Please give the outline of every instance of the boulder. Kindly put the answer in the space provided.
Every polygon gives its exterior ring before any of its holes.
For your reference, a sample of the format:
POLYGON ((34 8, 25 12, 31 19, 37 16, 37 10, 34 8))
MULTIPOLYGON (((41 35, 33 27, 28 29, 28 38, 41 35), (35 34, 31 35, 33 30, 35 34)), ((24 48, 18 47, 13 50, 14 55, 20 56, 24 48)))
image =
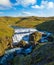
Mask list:
POLYGON ((24 47, 28 44, 23 40, 21 40, 18 44, 17 46, 20 47, 24 47))
POLYGON ((53 42, 54 40, 54 39, 53 35, 48 36, 47 38, 49 42, 53 42))
POLYGON ((36 44, 35 45, 39 43, 37 42, 41 39, 42 35, 40 32, 35 32, 31 34, 30 34, 29 38, 29 42, 32 44, 36 44))

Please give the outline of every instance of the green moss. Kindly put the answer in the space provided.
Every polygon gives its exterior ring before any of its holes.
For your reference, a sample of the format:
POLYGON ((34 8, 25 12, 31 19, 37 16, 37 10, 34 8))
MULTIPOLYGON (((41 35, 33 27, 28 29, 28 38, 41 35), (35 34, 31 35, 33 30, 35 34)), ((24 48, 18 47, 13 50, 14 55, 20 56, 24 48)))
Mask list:
MULTIPOLYGON (((11 25, 15 26, 28 27, 32 28, 30 27, 36 27, 37 29, 44 30, 54 33, 54 17, 45 18, 43 17, 0 17, 0 45, 1 43, 0 48, 1 49, 4 47, 1 48, 2 43, 3 43, 6 48, 8 48, 6 46, 8 45, 5 46, 5 44, 6 44, 8 43, 6 42, 11 43, 10 40, 13 40, 11 39, 13 34, 14 34, 14 30, 9 26, 13 26, 11 25), (10 38, 9 39, 7 42, 7 40, 6 37, 10 38)), ((37 34, 38 38, 35 37, 35 41, 38 41, 40 37, 39 37, 37 34)), ((54 38, 54 35, 52 35, 53 36, 54 38)), ((24 45, 24 44, 23 43, 23 45, 24 45)), ((37 47, 37 49, 38 49, 38 48, 37 47)), ((1 51, 1 52, 2 52, 3 51, 1 51)))
POLYGON ((37 42, 41 39, 42 35, 41 33, 36 31, 37 32, 32 33, 30 36, 29 40, 31 44, 36 44, 34 45, 39 44, 37 42))
POLYGON ((45 45, 42 45, 40 44, 36 46, 36 48, 33 51, 32 53, 26 56, 22 56, 21 55, 14 58, 13 64, 14 63, 14 65, 18 65, 19 64, 19 65, 38 65, 39 64, 39 65, 54 65, 54 62, 53 61, 54 61, 54 52, 53 52, 54 51, 54 43, 51 42, 51 43, 45 44, 43 43, 45 45), (53 49, 51 50, 51 49, 53 49), (18 59, 16 60, 16 59, 18 59), (14 62, 14 61, 16 61, 14 62))
POLYGON ((54 61, 52 62, 50 62, 44 65, 54 65, 54 61))

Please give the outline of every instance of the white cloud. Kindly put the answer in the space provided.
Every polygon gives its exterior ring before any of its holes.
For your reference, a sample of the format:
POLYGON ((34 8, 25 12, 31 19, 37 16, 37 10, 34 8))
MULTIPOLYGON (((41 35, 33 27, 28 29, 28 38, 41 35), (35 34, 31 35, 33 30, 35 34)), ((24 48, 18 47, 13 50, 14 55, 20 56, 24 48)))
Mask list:
POLYGON ((12 5, 10 1, 11 0, 0 0, 0 5, 3 6, 10 7, 12 5))
POLYGON ((54 2, 42 1, 42 3, 41 6, 42 4, 45 8, 49 9, 54 8, 54 2))
POLYGON ((8 8, 8 11, 11 7, 12 9, 12 7, 0 6, 0 10, 7 10, 8 8))
POLYGON ((48 9, 54 8, 54 2, 50 2, 42 0, 40 7, 39 5, 36 5, 32 6, 32 8, 41 9, 45 8, 48 9))
POLYGON ((31 15, 33 13, 27 12, 26 11, 22 13, 25 15, 31 15))
POLYGON ((13 4, 13 2, 12 4, 10 0, 0 0, 0 10, 10 9, 11 8, 16 9, 12 6, 19 5, 21 5, 25 7, 31 5, 35 4, 36 2, 36 0, 16 0, 16 3, 13 4))
POLYGON ((34 16, 36 14, 33 12, 27 11, 23 11, 21 14, 21 16, 34 16))
POLYGON ((16 0, 17 3, 14 4, 18 5, 21 5, 25 7, 26 6, 32 5, 36 3, 36 0, 16 0))
POLYGON ((47 2, 48 1, 43 1, 42 0, 41 5, 36 5, 36 4, 30 7, 37 9, 43 9, 45 6, 47 2))
POLYGON ((32 8, 43 9, 45 7, 43 5, 39 6, 40 5, 34 5, 36 6, 32 6, 32 8))
POLYGON ((0 0, 0 10, 4 10, 12 8, 12 4, 13 5, 10 1, 11 0, 0 0))
POLYGON ((54 8, 54 3, 52 2, 48 2, 47 7, 48 5, 49 10, 51 8, 54 8))

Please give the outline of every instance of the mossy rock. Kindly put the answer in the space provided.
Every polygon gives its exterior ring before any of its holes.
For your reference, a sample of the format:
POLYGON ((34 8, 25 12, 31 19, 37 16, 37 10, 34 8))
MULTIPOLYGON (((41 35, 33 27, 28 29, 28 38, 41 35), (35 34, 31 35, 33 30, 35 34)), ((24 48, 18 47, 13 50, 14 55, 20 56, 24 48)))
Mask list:
POLYGON ((27 43, 23 40, 21 40, 18 44, 19 47, 25 47, 27 43))
POLYGON ((23 55, 20 55, 16 56, 13 60, 13 65, 23 65, 24 56, 23 55))
POLYGON ((30 65, 31 63, 31 56, 29 55, 27 56, 20 55, 16 56, 13 60, 13 65, 30 65))
POLYGON ((12 47, 12 39, 10 38, 5 37, 7 38, 5 38, 4 36, 2 39, 1 37, 0 44, 0 56, 2 56, 4 54, 5 50, 12 47))
POLYGON ((13 61, 13 65, 54 65, 54 51, 53 53, 54 49, 54 43, 47 43, 49 44, 45 43, 47 44, 41 45, 42 44, 37 45, 35 49, 34 49, 32 53, 26 56, 20 55, 16 56, 13 61))
POLYGON ((42 35, 40 32, 35 32, 31 34, 29 39, 30 43, 37 44, 37 42, 41 39, 42 35))

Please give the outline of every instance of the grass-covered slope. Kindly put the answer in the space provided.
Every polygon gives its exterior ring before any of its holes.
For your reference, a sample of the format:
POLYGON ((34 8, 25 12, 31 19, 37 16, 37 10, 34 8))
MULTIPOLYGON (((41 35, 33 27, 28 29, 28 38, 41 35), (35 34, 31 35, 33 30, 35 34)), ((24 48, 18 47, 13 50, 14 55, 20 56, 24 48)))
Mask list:
POLYGON ((25 18, 21 18, 18 22, 17 20, 15 24, 16 26, 27 27, 34 27, 40 24, 48 21, 49 20, 54 20, 54 17, 49 18, 51 17, 47 18, 41 17, 23 17, 25 18))
POLYGON ((5 36, 10 36, 11 37, 13 33, 13 30, 10 26, 12 25, 24 27, 36 27, 37 29, 49 31, 54 33, 54 17, 50 17, 46 18, 42 17, 0 17, 0 37, 5 36))
MULTIPOLYGON (((9 43, 13 42, 11 40, 13 40, 11 39, 13 34, 14 34, 14 30, 11 28, 11 24, 12 26, 21 26, 21 27, 34 27, 38 29, 41 29, 41 30, 46 30, 46 31, 49 31, 54 33, 54 17, 48 17, 48 18, 45 18, 45 17, 0 17, 0 50, 2 50, 2 49, 4 50, 5 49, 6 49, 6 47, 9 43), (4 45, 4 49, 3 49, 3 45, 4 45), (7 39, 8 38, 8 39, 7 39), (11 42, 10 41, 11 41, 11 42)), ((2 53, 1 53, 2 51, 0 51, 0 55, 2 55, 2 53)), ((8 48, 8 47, 7 48, 8 48)))
POLYGON ((48 43, 42 43, 36 46, 32 53, 26 56, 20 55, 16 56, 13 60, 12 63, 13 61, 13 65, 54 65, 54 43, 52 42, 48 43))
POLYGON ((40 30, 47 31, 54 33, 54 20, 48 20, 36 26, 36 28, 40 30))

